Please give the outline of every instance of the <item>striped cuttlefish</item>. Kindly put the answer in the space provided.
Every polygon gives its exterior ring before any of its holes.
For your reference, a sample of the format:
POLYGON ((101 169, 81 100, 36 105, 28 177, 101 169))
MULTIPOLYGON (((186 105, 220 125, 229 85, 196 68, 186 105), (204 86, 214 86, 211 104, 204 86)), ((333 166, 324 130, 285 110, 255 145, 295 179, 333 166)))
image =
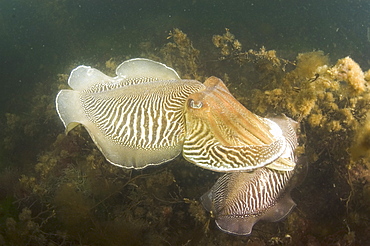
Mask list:
MULTIPOLYGON (((222 230, 236 234, 250 234, 235 229, 235 223, 254 225, 258 218, 267 219, 255 212, 253 221, 240 219, 248 212, 239 209, 236 215, 225 218, 225 213, 233 213, 232 209, 225 209, 226 204, 234 203, 238 206, 238 201, 254 195, 260 204, 253 204, 253 210, 261 208, 265 209, 263 214, 275 212, 265 208, 281 204, 289 191, 288 187, 296 165, 295 159, 292 155, 296 145, 295 122, 284 116, 270 119, 255 115, 234 98, 222 81, 215 77, 208 78, 204 83, 194 80, 182 80, 175 70, 161 63, 142 58, 136 58, 124 62, 117 67, 115 77, 108 76, 96 69, 86 66, 79 66, 71 71, 68 81, 71 90, 61 90, 56 97, 56 108, 59 116, 66 128, 67 133, 80 123, 85 127, 96 145, 109 162, 120 167, 140 169, 150 165, 157 165, 170 161, 182 153, 185 159, 196 165, 213 171, 227 173, 217 181, 215 185, 202 199, 205 208, 215 213, 217 223, 222 230), (250 193, 231 198, 228 195, 239 193, 243 194, 242 190, 250 193), (263 198, 259 198, 259 191, 265 191, 263 198)), ((292 202, 287 205, 281 205, 286 213, 291 210, 292 202)), ((276 210, 276 213, 284 213, 276 210)))

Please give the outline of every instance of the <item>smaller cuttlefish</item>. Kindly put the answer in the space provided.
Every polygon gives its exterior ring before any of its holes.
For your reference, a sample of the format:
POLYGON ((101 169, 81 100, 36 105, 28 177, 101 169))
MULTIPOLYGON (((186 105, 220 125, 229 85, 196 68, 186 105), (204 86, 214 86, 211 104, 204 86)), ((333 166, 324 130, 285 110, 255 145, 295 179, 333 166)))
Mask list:
MULTIPOLYGON (((212 212, 215 217, 215 221, 217 225, 221 230, 231 234, 242 235, 247 235, 251 234, 253 226, 260 220, 270 221, 274 222, 283 219, 296 205, 290 196, 290 192, 297 183, 295 177, 298 168, 290 171, 280 171, 272 169, 266 167, 262 167, 251 172, 238 172, 228 173, 219 178, 213 187, 201 197, 201 201, 206 210, 212 212)), ((298 144, 297 135, 298 123, 285 116, 269 118, 280 126, 288 142, 288 146, 280 159, 287 159, 293 162, 296 162, 294 151, 298 144)))

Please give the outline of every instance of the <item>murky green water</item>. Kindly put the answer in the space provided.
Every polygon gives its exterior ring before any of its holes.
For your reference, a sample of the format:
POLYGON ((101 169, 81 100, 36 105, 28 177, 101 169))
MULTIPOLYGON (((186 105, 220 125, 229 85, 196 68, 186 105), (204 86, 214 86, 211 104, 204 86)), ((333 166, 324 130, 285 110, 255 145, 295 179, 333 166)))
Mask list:
MULTIPOLYGON (((199 197, 212 186, 220 174, 198 168, 179 157, 170 163, 137 171, 124 170, 109 164, 95 147, 86 131, 80 127, 67 136, 62 135, 64 128, 55 111, 54 101, 58 90, 67 87, 67 78, 72 69, 81 64, 93 66, 112 76, 116 65, 129 58, 145 57, 168 64, 184 76, 202 79, 212 75, 222 78, 233 94, 253 112, 262 114, 254 88, 262 91, 284 88, 283 77, 295 68, 298 53, 321 50, 329 56, 328 66, 334 65, 338 59, 349 56, 365 71, 370 68, 370 1, 331 1, 220 1, 216 0, 190 1, 136 1, 56 0, 52 1, 0 0, 0 74, 1 78, 0 105, 1 148, 0 155, 0 244, 9 245, 228 245, 366 245, 369 239, 369 177, 366 158, 353 161, 348 153, 360 126, 366 125, 366 112, 359 112, 368 108, 367 93, 355 96, 332 90, 338 109, 350 109, 359 126, 346 125, 344 118, 335 114, 336 110, 318 103, 316 109, 330 121, 339 121, 342 128, 337 132, 323 123, 313 126, 310 113, 304 116, 288 115, 301 121, 303 139, 301 144, 305 146, 309 161, 306 179, 292 194, 298 206, 286 220, 276 223, 258 223, 251 237, 229 235, 219 231, 214 222, 198 202, 199 197), (237 52, 229 56, 221 54, 212 42, 213 35, 223 35, 226 27, 242 45, 242 51, 266 49, 277 51, 277 57, 291 61, 284 66, 284 71, 261 65, 258 56, 237 63, 237 52), (181 43, 171 50, 166 44, 175 42, 172 35, 176 27, 187 35, 193 46, 181 49, 181 43), (193 70, 184 65, 192 58, 197 63, 193 70), (187 55, 195 49, 201 52, 195 57, 187 55)), ((275 109, 286 114, 293 113, 279 104, 275 109)), ((305 90, 304 82, 290 85, 305 90)), ((275 111, 271 103, 265 113, 275 111)), ((316 82, 311 78, 306 78, 309 83, 316 82)))

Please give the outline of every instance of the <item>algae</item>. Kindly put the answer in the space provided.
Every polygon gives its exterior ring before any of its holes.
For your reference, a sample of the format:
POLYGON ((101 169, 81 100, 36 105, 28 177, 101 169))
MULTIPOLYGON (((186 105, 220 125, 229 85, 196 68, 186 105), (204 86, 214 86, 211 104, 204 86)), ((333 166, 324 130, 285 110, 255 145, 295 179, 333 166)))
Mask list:
MULTIPOLYGON (((157 60, 175 68, 183 78, 194 78, 203 81, 206 75, 216 75, 223 78, 232 92, 249 110, 262 116, 272 113, 284 113, 301 122, 301 147, 296 150, 308 157, 308 171, 305 180, 292 194, 298 205, 296 210, 283 221, 275 223, 258 223, 250 237, 236 237, 217 230, 211 215, 206 213, 198 201, 199 197, 213 185, 219 174, 197 168, 180 157, 167 164, 138 171, 121 169, 108 163, 93 144, 87 133, 82 127, 78 127, 66 136, 55 112, 54 99, 56 92, 64 87, 68 75, 60 74, 47 86, 35 85, 34 96, 29 99, 30 108, 27 115, 8 112, 4 120, 3 142, 5 167, 14 162, 20 163, 20 170, 10 170, 14 185, 2 193, 0 206, 7 212, 1 213, 0 243, 10 245, 181 245, 313 245, 317 244, 360 245, 368 242, 370 178, 369 164, 370 106, 370 95, 368 87, 370 72, 364 72, 356 62, 347 56, 331 64, 330 57, 321 50, 298 54, 295 60, 281 58, 278 52, 264 48, 244 51, 241 43, 227 28, 224 34, 214 36, 209 42, 209 50, 204 52, 195 48, 190 37, 177 28, 168 35, 169 42, 160 47, 148 42, 141 43, 142 56, 157 60)), ((95 64, 111 74, 118 63, 130 56, 125 54, 95 64)), ((0 181, 7 184, 9 179, 1 178, 0 181)))

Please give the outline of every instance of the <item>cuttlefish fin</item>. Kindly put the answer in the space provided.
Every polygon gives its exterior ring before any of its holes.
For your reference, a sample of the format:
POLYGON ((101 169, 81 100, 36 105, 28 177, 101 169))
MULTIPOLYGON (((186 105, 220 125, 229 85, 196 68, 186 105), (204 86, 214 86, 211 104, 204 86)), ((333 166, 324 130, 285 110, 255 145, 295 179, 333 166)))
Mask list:
POLYGON ((215 221, 217 225, 222 231, 232 234, 239 235, 247 235, 251 234, 253 226, 260 219, 257 217, 242 217, 238 218, 238 217, 223 216, 218 218, 215 221))
POLYGON ((285 193, 278 201, 278 202, 271 207, 266 210, 264 214, 260 217, 260 220, 275 222, 279 221, 285 218, 292 210, 296 205, 296 204, 292 199, 290 195, 290 189, 288 189, 285 193))
POLYGON ((82 91, 90 88, 96 85, 101 84, 105 84, 110 83, 115 79, 111 77, 106 75, 100 71, 94 68, 92 68, 89 66, 81 65, 72 70, 72 71, 68 80, 68 83, 71 88, 78 91, 82 91))
POLYGON ((215 211, 213 199, 213 188, 206 192, 206 193, 202 195, 200 199, 203 206, 208 212, 215 211))
POLYGON ((89 120, 84 111, 80 98, 80 92, 71 90, 61 90, 58 94, 56 98, 57 111, 65 127, 67 133, 75 127, 80 124, 84 126, 99 149, 104 155, 108 161, 112 163, 117 162, 120 156, 112 153, 120 153, 120 146, 115 144, 105 137, 93 123, 89 120))
POLYGON ((251 234, 253 227, 257 222, 261 220, 265 221, 276 222, 281 220, 285 218, 292 210, 296 205, 296 204, 291 198, 289 193, 286 193, 276 204, 266 210, 262 215, 253 217, 251 216, 242 217, 230 216, 227 215, 218 217, 215 221, 218 227, 225 232, 238 235, 247 235, 251 234))
POLYGON ((121 86, 137 84, 155 81, 180 80, 179 76, 175 70, 169 67, 164 64, 143 58, 135 58, 124 62, 117 67, 116 71, 117 77, 110 77, 98 70, 89 66, 81 65, 73 69, 68 80, 69 86, 75 90, 81 91, 92 88, 96 85, 105 85, 109 88, 117 88, 117 84, 121 86))
POLYGON ((147 59, 143 58, 135 58, 124 62, 118 66, 116 70, 116 74, 120 77, 129 79, 132 78, 151 78, 155 80, 180 80, 179 76, 175 70, 169 67, 164 64, 147 59))
POLYGON ((57 94, 56 101, 56 108, 57 112, 65 127, 67 133, 79 124, 88 125, 89 121, 84 112, 80 99, 80 94, 78 91, 68 90, 62 90, 57 94))

